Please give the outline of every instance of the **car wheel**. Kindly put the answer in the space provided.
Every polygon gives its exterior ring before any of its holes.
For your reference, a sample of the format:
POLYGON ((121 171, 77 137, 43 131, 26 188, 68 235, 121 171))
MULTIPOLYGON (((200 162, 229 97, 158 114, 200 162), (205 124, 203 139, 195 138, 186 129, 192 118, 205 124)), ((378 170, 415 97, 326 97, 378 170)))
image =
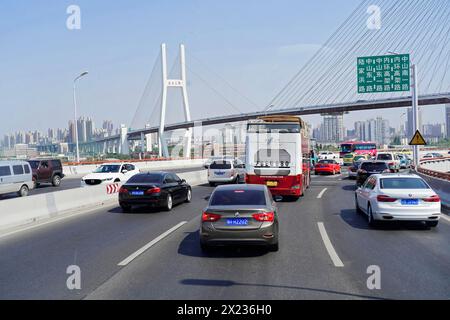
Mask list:
POLYGON ((437 227, 438 225, 438 221, 426 221, 426 226, 432 228, 437 227))
POLYGON ((169 194, 167 197, 166 204, 164 208, 165 211, 171 211, 173 207, 173 199, 171 195, 169 194))
POLYGON ((20 188, 20 189, 18 193, 18 194, 20 197, 24 197, 28 196, 29 190, 28 186, 24 185, 20 188))
POLYGON ((211 187, 215 187, 217 185, 215 183, 211 182, 209 182, 209 186, 211 187))
POLYGON ((361 214, 362 212, 362 211, 358 204, 357 197, 356 195, 355 197, 355 202, 356 212, 357 214, 361 214))
POLYGON ((55 175, 52 180, 52 185, 55 187, 59 187, 61 183, 61 177, 59 175, 55 175))
POLYGON ((368 207, 368 223, 370 227, 376 227, 377 225, 377 221, 374 219, 372 209, 370 205, 368 207))
POLYGON ((211 247, 205 243, 201 242, 200 243, 200 247, 202 252, 205 253, 209 253, 211 251, 211 247))
POLYGON ((124 204, 120 204, 120 206, 122 210, 124 213, 128 213, 132 211, 132 206, 124 204))
POLYGON ((116 183, 120 183, 121 180, 119 179, 117 179, 113 182, 116 183))
POLYGON ((189 188, 187 192, 186 199, 186 201, 184 202, 189 203, 192 201, 192 190, 189 188))

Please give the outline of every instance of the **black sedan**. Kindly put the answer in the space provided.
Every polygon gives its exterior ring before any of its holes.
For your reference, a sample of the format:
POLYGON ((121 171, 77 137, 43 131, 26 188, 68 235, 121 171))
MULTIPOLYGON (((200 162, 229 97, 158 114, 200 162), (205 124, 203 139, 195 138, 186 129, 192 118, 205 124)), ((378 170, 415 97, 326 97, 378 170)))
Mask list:
POLYGON ((141 205, 149 205, 153 207, 158 207, 168 211, 172 210, 174 205, 184 202, 190 202, 192 198, 192 190, 190 185, 184 180, 180 178, 174 173, 162 172, 150 172, 148 173, 136 174, 129 179, 119 190, 119 203, 124 212, 130 212, 134 206, 141 205))
POLYGON ((360 166, 358 171, 357 172, 356 183, 358 187, 362 186, 368 177, 374 174, 389 173, 390 169, 388 163, 384 161, 374 161, 368 160, 370 161, 363 161, 360 166))

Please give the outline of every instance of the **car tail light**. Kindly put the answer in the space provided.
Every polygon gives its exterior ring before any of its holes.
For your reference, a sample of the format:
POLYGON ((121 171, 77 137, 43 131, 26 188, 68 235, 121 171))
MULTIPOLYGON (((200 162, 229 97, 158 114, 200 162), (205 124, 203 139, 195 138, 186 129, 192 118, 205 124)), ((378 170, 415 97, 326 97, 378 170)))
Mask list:
POLYGON ((395 198, 390 197, 386 195, 378 195, 377 197, 377 201, 380 202, 394 202, 398 200, 395 198))
POLYGON ((383 173, 391 173, 391 170, 389 169, 385 169, 385 170, 381 172, 383 173))
POLYGON ((274 212, 269 212, 267 213, 261 213, 253 214, 252 217, 256 220, 262 222, 273 222, 274 220, 274 212))
POLYGON ((441 200, 439 196, 438 195, 434 195, 428 198, 424 198, 423 201, 428 202, 440 202, 441 200))
POLYGON ((119 192, 119 194, 128 194, 129 192, 126 188, 122 187, 120 187, 119 192))
POLYGON ((220 220, 221 216, 222 215, 216 214, 211 213, 203 212, 202 217, 202 221, 205 222, 215 222, 219 220, 220 220))
POLYGON ((149 194, 154 194, 162 192, 160 191, 162 190, 158 187, 154 187, 156 188, 152 188, 145 191, 147 192, 144 193, 149 194))

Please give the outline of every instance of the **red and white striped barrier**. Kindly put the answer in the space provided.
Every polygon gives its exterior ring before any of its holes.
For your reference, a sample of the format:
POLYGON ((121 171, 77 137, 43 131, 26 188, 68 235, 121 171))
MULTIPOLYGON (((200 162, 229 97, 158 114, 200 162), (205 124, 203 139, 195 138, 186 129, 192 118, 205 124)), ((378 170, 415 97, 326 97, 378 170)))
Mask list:
POLYGON ((118 193, 120 188, 120 186, 121 185, 117 184, 106 185, 107 194, 111 194, 118 193))

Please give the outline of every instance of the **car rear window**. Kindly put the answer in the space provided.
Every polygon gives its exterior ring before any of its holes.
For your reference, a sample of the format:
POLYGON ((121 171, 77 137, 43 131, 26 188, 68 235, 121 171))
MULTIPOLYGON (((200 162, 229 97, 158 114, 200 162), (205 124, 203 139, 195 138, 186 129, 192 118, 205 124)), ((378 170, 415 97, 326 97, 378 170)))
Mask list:
POLYGON ((429 187, 422 179, 418 178, 384 178, 380 180, 380 188, 383 189, 429 189, 429 187))
POLYGON ((391 160, 393 159, 391 154, 378 154, 377 159, 380 160, 391 160))
POLYGON ((51 162, 53 167, 55 168, 53 169, 57 169, 61 168, 61 162, 58 160, 52 160, 51 162))
POLYGON ((130 178, 127 183, 161 183, 162 179, 163 176, 159 174, 144 174, 140 175, 135 175, 130 178))
POLYGON ((212 206, 233 206, 237 205, 262 206, 266 206, 266 199, 264 191, 260 190, 218 190, 213 193, 210 204, 212 206))
POLYGON ((379 162, 377 163, 362 163, 361 165, 361 169, 364 170, 371 172, 381 172, 387 169, 388 169, 387 164, 385 163, 379 162))
POLYGON ((227 162, 221 161, 215 161, 210 165, 210 169, 222 169, 220 170, 231 169, 232 167, 231 162, 225 161, 227 162))
POLYGON ((319 164, 334 164, 337 162, 334 160, 321 160, 320 159, 319 164))

